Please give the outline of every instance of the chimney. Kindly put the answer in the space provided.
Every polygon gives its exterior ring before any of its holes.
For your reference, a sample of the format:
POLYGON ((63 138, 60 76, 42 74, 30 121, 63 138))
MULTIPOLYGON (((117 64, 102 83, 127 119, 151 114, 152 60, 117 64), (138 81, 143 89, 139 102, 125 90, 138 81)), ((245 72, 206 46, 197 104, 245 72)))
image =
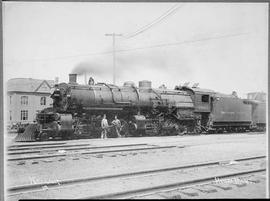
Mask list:
POLYGON ((69 74, 69 83, 72 84, 77 84, 77 74, 69 74))

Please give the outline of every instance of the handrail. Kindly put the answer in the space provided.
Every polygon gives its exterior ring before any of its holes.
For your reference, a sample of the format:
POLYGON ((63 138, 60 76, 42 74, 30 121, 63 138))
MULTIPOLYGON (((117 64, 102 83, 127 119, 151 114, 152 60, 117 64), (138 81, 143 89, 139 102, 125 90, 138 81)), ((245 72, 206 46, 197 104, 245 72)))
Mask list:
MULTIPOLYGON (((105 83, 98 83, 98 84, 106 86, 108 89, 109 87, 110 92, 111 91, 113 102, 117 104, 130 104, 130 102, 119 102, 115 101, 114 94, 111 87, 107 84, 105 83)), ((119 87, 118 88, 119 90, 119 87)))
POLYGON ((157 93, 154 89, 151 90, 158 96, 160 100, 162 100, 161 95, 157 93))
POLYGON ((140 98, 139 93, 136 87, 135 86, 131 86, 135 91, 137 95, 138 99, 139 102, 140 100, 140 98))

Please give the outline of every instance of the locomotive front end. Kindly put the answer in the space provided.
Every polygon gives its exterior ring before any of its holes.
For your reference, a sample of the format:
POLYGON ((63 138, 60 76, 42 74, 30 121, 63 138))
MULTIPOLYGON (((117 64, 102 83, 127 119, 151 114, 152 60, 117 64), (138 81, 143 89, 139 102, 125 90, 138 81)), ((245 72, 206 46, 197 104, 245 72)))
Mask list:
POLYGON ((56 84, 54 89, 51 95, 51 97, 53 100, 53 107, 56 112, 63 112, 67 110, 68 106, 68 101, 69 97, 68 90, 69 92, 68 85, 65 83, 59 83, 61 84, 56 84))

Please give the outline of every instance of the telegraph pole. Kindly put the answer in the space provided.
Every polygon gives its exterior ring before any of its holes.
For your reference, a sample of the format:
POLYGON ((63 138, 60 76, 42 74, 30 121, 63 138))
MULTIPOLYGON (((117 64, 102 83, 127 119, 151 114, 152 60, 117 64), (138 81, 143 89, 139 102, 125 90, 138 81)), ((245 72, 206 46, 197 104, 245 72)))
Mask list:
POLYGON ((110 33, 112 34, 105 34, 105 36, 112 36, 113 40, 113 83, 115 86, 115 70, 116 66, 115 53, 116 55, 115 50, 115 36, 122 36, 122 34, 110 33))

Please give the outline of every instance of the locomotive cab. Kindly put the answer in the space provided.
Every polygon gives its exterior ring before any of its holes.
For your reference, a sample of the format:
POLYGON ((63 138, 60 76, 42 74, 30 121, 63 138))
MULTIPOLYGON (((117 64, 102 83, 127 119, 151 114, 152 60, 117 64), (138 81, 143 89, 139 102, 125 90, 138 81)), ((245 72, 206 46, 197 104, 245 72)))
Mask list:
POLYGON ((207 131, 208 129, 207 127, 209 123, 210 113, 212 112, 213 108, 213 103, 214 99, 213 97, 215 93, 214 91, 207 89, 198 88, 197 86, 195 87, 181 86, 183 87, 176 87, 176 89, 185 91, 190 95, 192 100, 194 104, 194 113, 196 117, 197 121, 196 123, 199 130, 200 129, 202 131, 207 131))

